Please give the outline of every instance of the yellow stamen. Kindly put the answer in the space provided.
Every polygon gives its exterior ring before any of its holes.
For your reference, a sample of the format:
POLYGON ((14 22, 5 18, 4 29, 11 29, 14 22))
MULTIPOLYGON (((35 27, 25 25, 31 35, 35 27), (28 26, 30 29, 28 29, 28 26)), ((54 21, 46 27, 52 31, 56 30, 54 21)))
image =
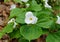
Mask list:
POLYGON ((29 19, 32 20, 32 18, 29 19))

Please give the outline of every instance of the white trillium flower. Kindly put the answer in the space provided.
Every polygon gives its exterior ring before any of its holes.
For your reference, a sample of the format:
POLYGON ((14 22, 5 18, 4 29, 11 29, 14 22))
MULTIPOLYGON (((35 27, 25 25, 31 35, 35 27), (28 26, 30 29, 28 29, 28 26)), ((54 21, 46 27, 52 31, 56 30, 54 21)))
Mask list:
POLYGON ((8 24, 12 22, 14 23, 13 29, 14 28, 15 28, 17 24, 18 23, 16 23, 14 18, 12 18, 8 23, 8 24))
POLYGON ((60 24, 60 17, 58 16, 56 17, 58 18, 56 22, 58 24, 60 24))
POLYGON ((10 10, 17 8, 16 7, 16 5, 14 4, 12 4, 10 10))
POLYGON ((48 4, 48 0, 45 0, 45 5, 43 5, 47 8, 53 8, 48 4))
POLYGON ((23 2, 28 2, 30 0, 20 0, 23 2))
POLYGON ((32 12, 27 12, 25 16, 25 23, 30 24, 36 24, 38 19, 36 16, 34 16, 32 12))
POLYGON ((45 5, 46 8, 52 8, 47 2, 45 5))

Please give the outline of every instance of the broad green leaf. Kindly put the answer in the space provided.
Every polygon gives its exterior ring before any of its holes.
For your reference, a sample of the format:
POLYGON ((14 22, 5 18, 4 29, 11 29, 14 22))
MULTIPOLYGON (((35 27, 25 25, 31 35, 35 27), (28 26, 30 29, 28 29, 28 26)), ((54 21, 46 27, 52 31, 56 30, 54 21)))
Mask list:
POLYGON ((9 33, 13 31, 13 23, 8 24, 5 28, 2 28, 4 29, 0 31, 0 37, 1 39, 3 35, 7 33, 9 33))
POLYGON ((22 1, 20 0, 14 0, 14 2, 19 3, 22 1))
POLYGON ((7 33, 9 33, 13 31, 13 27, 14 23, 9 23, 11 24, 7 24, 7 25, 2 31, 2 32, 7 33))
POLYGON ((24 26, 23 26, 20 28, 20 32, 22 36, 28 40, 33 40, 38 38, 42 35, 42 31, 40 27, 36 25, 26 25, 24 26))
POLYGON ((35 13, 38 18, 41 19, 47 18, 51 18, 51 13, 52 15, 51 11, 45 10, 43 10, 35 13))
POLYGON ((38 20, 37 25, 44 28, 49 28, 53 23, 54 22, 53 17, 50 16, 50 14, 46 13, 42 11, 43 12, 38 12, 37 14, 38 20))
POLYGON ((26 12, 26 9, 22 8, 23 9, 15 8, 17 9, 13 9, 10 14, 10 18, 15 17, 16 17, 16 22, 19 23, 24 23, 25 16, 26 12))
POLYGON ((28 10, 36 11, 38 11, 42 10, 41 4, 36 4, 38 3, 34 0, 31 1, 33 2, 30 2, 30 8, 29 6, 28 10))
POLYGON ((44 28, 50 28, 50 27, 53 23, 53 21, 51 20, 42 20, 43 22, 39 22, 37 25, 44 28), (44 22, 44 21, 45 21, 46 22, 44 22))
POLYGON ((55 33, 51 33, 47 36, 46 41, 47 42, 60 42, 60 31, 59 31, 55 33))
POLYGON ((11 10, 10 14, 10 18, 14 17, 18 17, 16 16, 19 15, 21 11, 19 8, 14 8, 16 9, 11 10))
POLYGON ((18 15, 16 19, 17 24, 18 23, 23 23, 21 24, 25 23, 25 16, 26 12, 24 11, 22 11, 21 14, 18 15))
POLYGON ((11 39, 16 38, 17 38, 21 37, 20 30, 16 29, 18 30, 14 30, 13 32, 9 33, 10 38, 13 38, 11 39))

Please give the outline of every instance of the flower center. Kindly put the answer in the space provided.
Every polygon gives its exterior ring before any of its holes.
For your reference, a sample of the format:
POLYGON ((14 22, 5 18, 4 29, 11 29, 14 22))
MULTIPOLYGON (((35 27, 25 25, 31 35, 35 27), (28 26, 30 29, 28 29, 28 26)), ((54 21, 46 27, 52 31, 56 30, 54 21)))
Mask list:
POLYGON ((32 20, 32 18, 29 19, 32 20))

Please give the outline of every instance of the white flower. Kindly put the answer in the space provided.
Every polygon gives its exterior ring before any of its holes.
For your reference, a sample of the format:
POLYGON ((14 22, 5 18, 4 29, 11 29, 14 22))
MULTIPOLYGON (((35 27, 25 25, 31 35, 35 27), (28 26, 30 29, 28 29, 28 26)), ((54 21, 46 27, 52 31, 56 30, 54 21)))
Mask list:
POLYGON ((8 24, 15 21, 15 19, 13 17, 8 23, 8 24))
POLYGON ((13 28, 15 28, 17 24, 15 21, 14 24, 13 28))
POLYGON ((56 17, 58 18, 56 22, 58 24, 60 24, 60 17, 58 16, 56 17))
POLYGON ((8 23, 8 24, 12 22, 14 23, 13 28, 15 28, 17 24, 18 23, 16 23, 14 18, 12 18, 8 23))
POLYGON ((45 5, 43 5, 47 8, 53 8, 48 4, 48 0, 45 0, 45 5))
POLYGON ((26 4, 27 9, 30 5, 31 4, 26 4))
POLYGON ((52 8, 47 2, 45 5, 46 8, 52 8))
POLYGON ((34 16, 32 12, 27 12, 25 16, 25 23, 30 24, 36 24, 36 23, 38 19, 36 16, 34 16))
POLYGON ((16 7, 16 5, 14 4, 12 4, 10 10, 17 8, 16 7))
POLYGON ((20 0, 23 2, 28 2, 30 0, 20 0))

